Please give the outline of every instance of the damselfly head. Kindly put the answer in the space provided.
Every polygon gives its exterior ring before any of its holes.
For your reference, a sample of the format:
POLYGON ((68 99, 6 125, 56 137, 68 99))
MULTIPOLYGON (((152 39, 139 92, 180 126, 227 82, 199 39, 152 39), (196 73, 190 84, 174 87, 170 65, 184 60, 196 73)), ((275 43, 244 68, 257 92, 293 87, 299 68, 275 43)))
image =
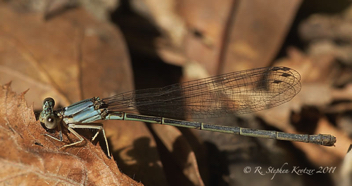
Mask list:
POLYGON ((46 98, 43 103, 43 109, 41 113, 40 112, 39 121, 48 129, 54 129, 57 127, 59 120, 55 114, 53 109, 55 104, 55 103, 54 99, 49 97, 50 98, 46 98))

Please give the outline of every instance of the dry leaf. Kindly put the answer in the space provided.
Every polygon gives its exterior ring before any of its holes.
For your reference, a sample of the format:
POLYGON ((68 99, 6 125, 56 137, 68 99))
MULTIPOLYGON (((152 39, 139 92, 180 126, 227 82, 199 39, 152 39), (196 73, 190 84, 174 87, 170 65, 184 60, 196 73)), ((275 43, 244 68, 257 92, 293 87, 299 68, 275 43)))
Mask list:
POLYGON ((137 24, 132 16, 127 19, 121 20, 122 25, 128 25, 126 36, 129 41, 132 49, 144 54, 155 57, 155 59, 162 58, 165 62, 177 65, 183 65, 189 61, 194 61, 202 64, 211 75, 245 69, 268 66, 280 48, 298 8, 302 0, 288 1, 253 1, 224 1, 220 3, 213 1, 188 0, 182 1, 169 0, 161 2, 150 0, 141 1, 121 2, 126 7, 131 7, 139 13, 136 17, 141 17, 148 20, 137 24), (148 37, 143 33, 138 30, 148 30, 150 33, 152 29, 156 29, 152 43, 156 43, 151 47, 147 47, 150 41, 151 33, 148 37), (154 46, 156 48, 156 52, 159 56, 155 56, 154 46))
POLYGON ((301 2, 300 0, 290 1, 264 1, 227 1, 220 3, 213 1, 201 1, 180 1, 178 7, 178 11, 185 21, 189 31, 185 39, 184 45, 186 56, 191 60, 196 61, 204 65, 208 72, 212 75, 246 69, 254 68, 269 65, 279 49, 282 42, 286 35, 288 29, 301 2))
POLYGON ((181 132, 176 129, 172 126, 153 125, 154 130, 164 144, 170 155, 169 159, 169 163, 173 162, 174 165, 169 165, 174 167, 172 171, 170 168, 167 170, 169 174, 179 174, 178 179, 172 179, 172 183, 176 185, 181 185, 188 182, 188 181, 192 183, 192 185, 197 185, 201 186, 204 185, 203 181, 199 173, 198 168, 197 161, 194 153, 191 147, 186 140, 184 136, 182 136, 181 132), (182 178, 185 176, 187 178, 182 178), (183 173, 183 175, 179 173, 183 173))

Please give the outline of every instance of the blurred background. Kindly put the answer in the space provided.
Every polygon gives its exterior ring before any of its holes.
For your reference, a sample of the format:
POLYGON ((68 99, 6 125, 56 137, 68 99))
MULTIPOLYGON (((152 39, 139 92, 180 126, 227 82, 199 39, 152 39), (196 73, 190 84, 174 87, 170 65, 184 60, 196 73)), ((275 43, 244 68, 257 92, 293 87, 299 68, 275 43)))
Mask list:
POLYGON ((224 1, 204 0, 48 0, 28 1, 24 0, 1 0, 0 5, 0 84, 11 82, 12 89, 18 93, 28 90, 25 97, 28 105, 33 105, 34 110, 39 111, 44 98, 53 97, 60 108, 81 100, 95 96, 105 97, 134 89, 153 88, 240 70, 272 66, 286 66, 299 71, 302 79, 302 90, 293 100, 278 107, 253 114, 206 119, 201 121, 214 124, 246 127, 304 134, 331 134, 337 137, 336 147, 324 147, 311 144, 254 138, 187 129, 181 129, 170 126, 152 125, 139 122, 111 121, 103 123, 114 158, 121 172, 144 185, 217 185, 222 186, 245 185, 344 185, 352 185, 352 158, 348 151, 351 142, 352 126, 352 5, 350 0, 331 1, 327 0, 228 0, 224 1), (274 174, 266 171, 281 169, 291 172, 274 174), (308 170, 322 171, 312 173, 308 170))

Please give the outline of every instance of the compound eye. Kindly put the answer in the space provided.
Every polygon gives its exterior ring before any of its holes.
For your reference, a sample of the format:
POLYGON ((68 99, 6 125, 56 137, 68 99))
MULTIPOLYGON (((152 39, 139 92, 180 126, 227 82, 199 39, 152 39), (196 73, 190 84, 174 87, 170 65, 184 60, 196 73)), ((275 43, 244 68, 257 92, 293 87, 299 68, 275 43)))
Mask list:
POLYGON ((53 106, 55 105, 55 102, 53 98, 49 97, 48 97, 44 99, 43 104, 47 103, 51 103, 49 104, 53 106))
POLYGON ((48 116, 45 122, 45 127, 49 129, 53 129, 56 128, 57 124, 57 122, 56 118, 52 116, 48 116))

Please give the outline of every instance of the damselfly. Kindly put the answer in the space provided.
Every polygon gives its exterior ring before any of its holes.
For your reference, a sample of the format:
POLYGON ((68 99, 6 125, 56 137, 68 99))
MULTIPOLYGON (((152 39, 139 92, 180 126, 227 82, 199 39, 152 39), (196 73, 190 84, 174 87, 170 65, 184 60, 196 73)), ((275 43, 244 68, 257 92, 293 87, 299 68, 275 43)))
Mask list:
POLYGON ((119 94, 106 98, 95 97, 78 102, 58 110, 54 110, 55 101, 51 98, 46 98, 43 103, 43 110, 40 115, 39 120, 47 129, 55 129, 59 131, 59 138, 46 134, 53 139, 63 142, 62 133, 63 126, 80 140, 65 145, 61 148, 72 146, 79 144, 84 140, 74 129, 80 128, 91 129, 98 129, 92 140, 96 138, 100 131, 102 132, 106 143, 108 157, 110 157, 110 153, 107 141, 103 127, 92 122, 100 120, 130 120, 192 128, 204 130, 228 133, 254 137, 259 137, 319 144, 319 145, 332 146, 337 141, 334 136, 327 134, 310 135, 306 134, 293 134, 281 132, 228 126, 215 125, 194 121, 179 120, 182 118, 198 118, 217 117, 232 114, 243 114, 255 112, 277 106, 291 100, 301 89, 299 73, 292 69, 285 67, 267 67, 235 72, 207 78, 172 85, 160 88, 131 91, 119 94))

